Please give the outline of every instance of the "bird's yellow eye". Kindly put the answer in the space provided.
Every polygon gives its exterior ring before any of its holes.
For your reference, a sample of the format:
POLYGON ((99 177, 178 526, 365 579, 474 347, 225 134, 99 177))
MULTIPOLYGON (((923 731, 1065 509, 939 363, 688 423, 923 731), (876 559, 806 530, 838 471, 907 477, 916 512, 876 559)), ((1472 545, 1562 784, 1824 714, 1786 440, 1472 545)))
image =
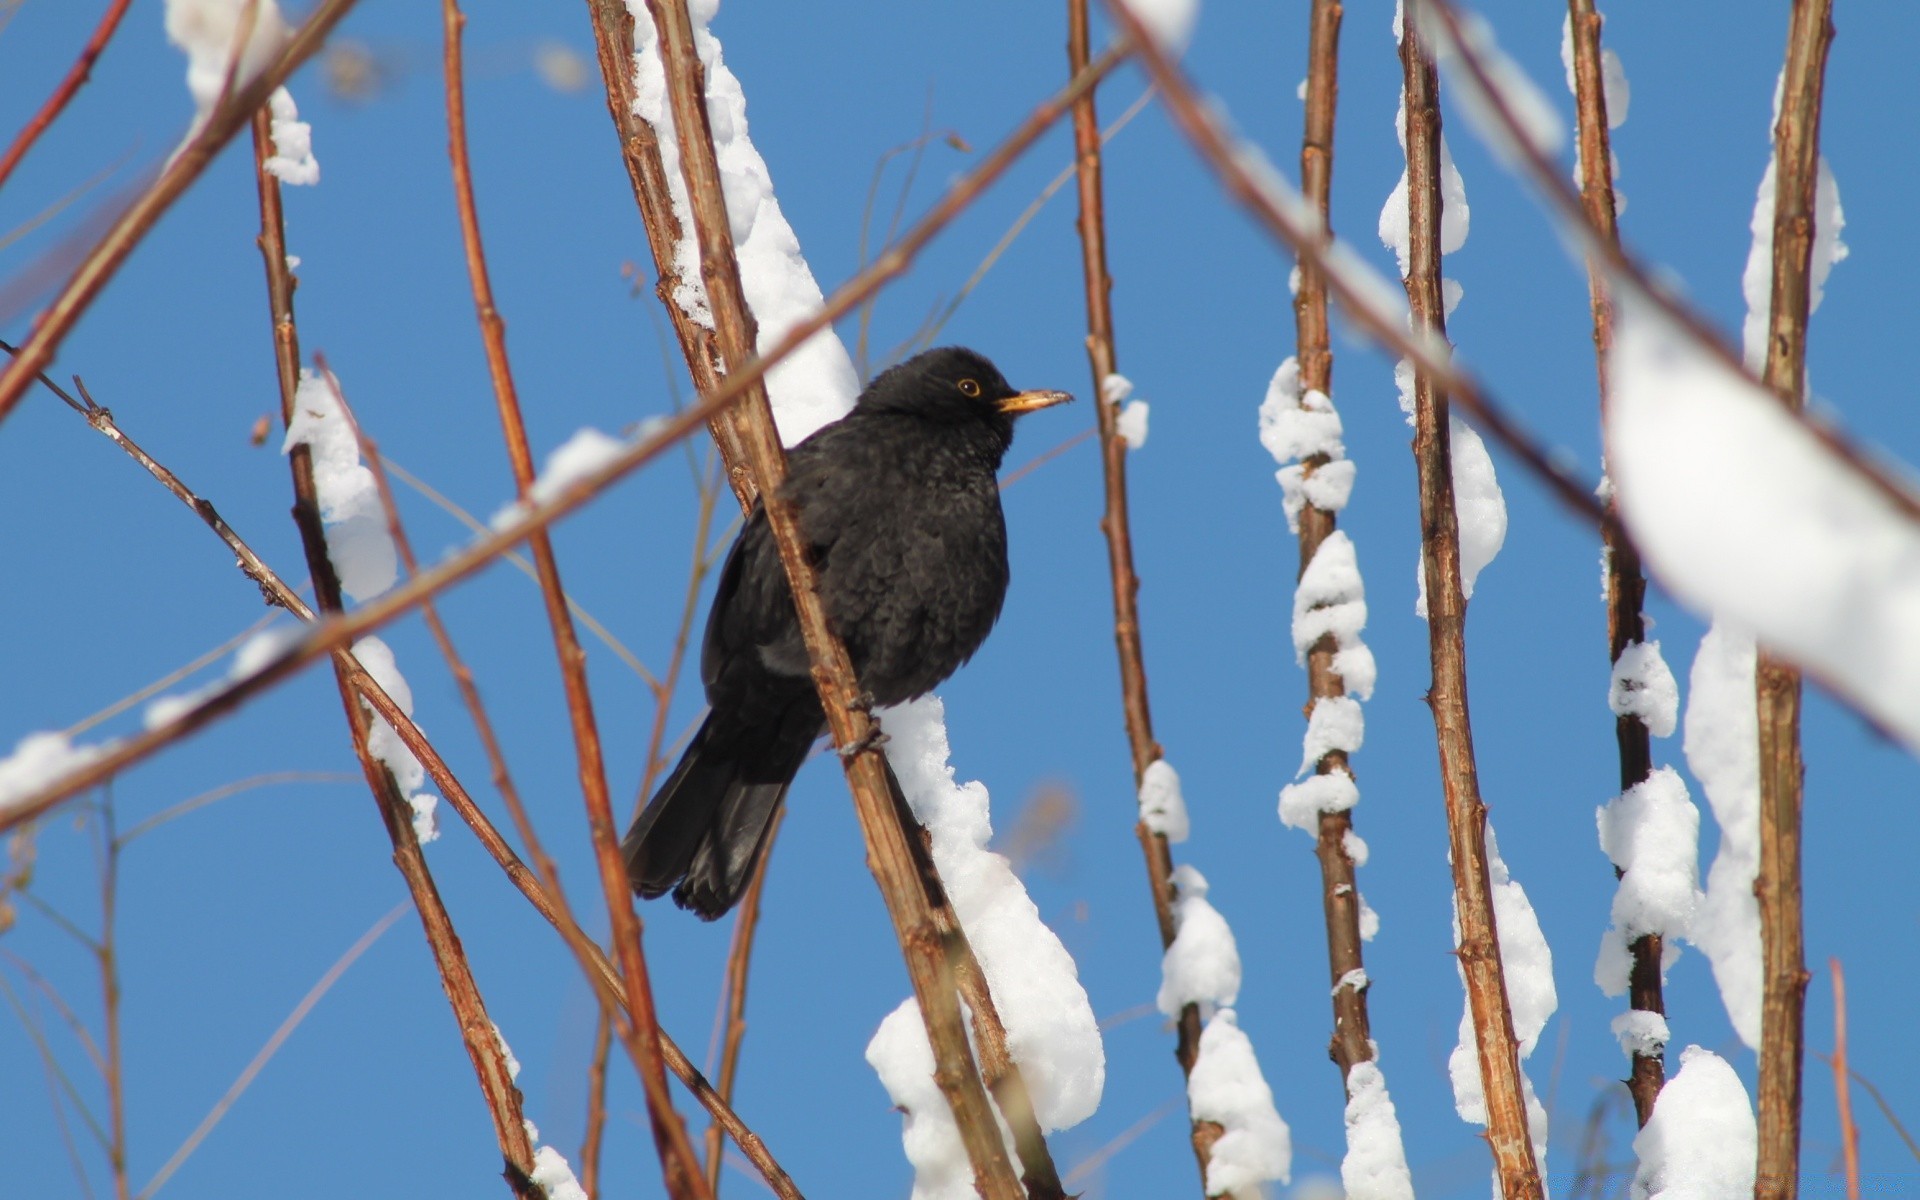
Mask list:
POLYGON ((978 398, 982 393, 981 386, 975 379, 967 378, 959 381, 957 386, 963 395, 972 398, 978 398))

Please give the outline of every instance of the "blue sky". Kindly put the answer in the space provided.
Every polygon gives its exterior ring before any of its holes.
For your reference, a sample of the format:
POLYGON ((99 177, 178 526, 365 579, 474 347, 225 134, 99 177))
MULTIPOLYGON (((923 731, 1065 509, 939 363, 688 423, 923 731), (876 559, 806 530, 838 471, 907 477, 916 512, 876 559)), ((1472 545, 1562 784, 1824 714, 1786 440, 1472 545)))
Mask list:
MULTIPOLYGON (((1287 260, 1225 198, 1153 106, 1110 146, 1106 186, 1120 367, 1152 405, 1150 440, 1130 464, 1146 653, 1158 734, 1183 778, 1195 834, 1176 854, 1204 871, 1247 970, 1238 1010, 1295 1136, 1295 1181, 1337 1173, 1342 1134, 1315 866, 1308 840, 1274 820, 1274 797, 1297 765, 1305 688, 1288 640, 1295 553, 1254 417, 1269 375, 1293 346, 1287 260)), ((264 787, 165 825, 126 851, 120 896, 131 1179, 147 1180, 329 963, 404 895, 364 785, 333 782, 264 787)), ((304 346, 324 353, 383 451, 483 518, 511 493, 450 208, 435 6, 366 2, 341 29, 373 51, 383 82, 363 104, 334 97, 310 66, 293 85, 314 131, 322 184, 286 196, 304 346)), ((1593 828, 1616 777, 1595 535, 1496 453, 1512 524, 1470 607, 1468 661, 1481 778, 1505 856, 1552 942, 1561 1005, 1528 1069, 1554 1114, 1550 1173, 1564 1195, 1588 1110, 1627 1066, 1605 1026, 1622 1008, 1590 983, 1614 882, 1593 828)), ((583 6, 474 3, 469 10, 469 117, 482 222, 536 452, 587 424, 614 430, 667 409, 681 380, 650 285, 647 251, 600 95, 583 6), (530 68, 546 42, 587 61, 586 90, 556 90, 530 68)), ((1060 783, 1078 798, 1078 822, 1027 882, 1105 1019, 1152 1001, 1160 959, 1139 854, 1113 655, 1096 455, 1079 446, 1006 492, 1015 584, 998 632, 943 692, 960 775, 989 784, 1003 831, 1036 788, 1060 783)), ((1387 360, 1336 326, 1335 393, 1359 479, 1344 518, 1367 579, 1380 681, 1356 764, 1371 860, 1360 881, 1383 926, 1367 953, 1373 1023, 1423 1198, 1484 1195, 1488 1155, 1453 1112, 1444 1069, 1459 1017, 1423 627, 1412 615, 1418 530, 1411 459, 1387 360)), ((1048 5, 783 5, 732 0, 713 26, 746 90, 753 135, 816 274, 829 289, 857 269, 862 208, 877 158, 932 123, 975 147, 930 149, 907 207, 914 212, 1065 78, 1065 14, 1048 5)), ((219 545, 127 459, 44 392, 0 428, 6 686, 0 689, 0 744, 79 720, 229 638, 264 612, 219 545)), ((498 1154, 414 919, 406 918, 352 968, 175 1179, 167 1195, 332 1195, 344 1173, 381 1195, 485 1195, 498 1154)), ((227 153, 142 245, 57 360, 288 576, 301 576, 284 462, 246 435, 276 405, 249 159, 227 153)), ((838 773, 818 762, 802 773, 773 863, 737 1106, 810 1196, 904 1194, 897 1121, 860 1051, 907 986, 838 773)), ((1630 120, 1616 133, 1626 236, 1725 329, 1737 330, 1752 197, 1769 152, 1768 105, 1785 38, 1786 4, 1619 6, 1605 32, 1634 85, 1630 120)), ((1910 1037, 1917 771, 1913 759, 1816 694, 1807 707, 1808 1047, 1832 1046, 1828 957, 1845 962, 1855 1060, 1904 1120, 1920 1116, 1920 1049, 1910 1037)), ((1813 325, 1810 376, 1819 403, 1894 459, 1920 459, 1896 349, 1919 251, 1906 132, 1920 123, 1906 59, 1920 15, 1901 5, 1840 6, 1821 142, 1841 184, 1850 247, 1813 325)), ((1597 476, 1595 389, 1584 276, 1524 192, 1456 125, 1473 230, 1448 267, 1466 293, 1449 327, 1463 357, 1528 424, 1597 476)), ((566 952, 452 818, 429 856, 494 1015, 523 1063, 528 1114, 570 1158, 579 1146, 593 1005, 566 952)), ((117 173, 0 257, 11 278, 174 144, 192 111, 157 4, 138 4, 72 109, 0 194, 4 231, 106 169, 117 173)), ((559 682, 532 583, 496 567, 442 606, 502 728, 516 777, 584 912, 596 908, 559 682)), ((671 457, 559 528, 556 545, 572 594, 656 669, 667 659, 694 523, 688 471, 671 457)), ((1072 192, 1062 192, 976 290, 942 336, 988 352, 1016 385, 1090 392, 1072 192)), ((123 828, 197 793, 267 771, 353 772, 333 683, 316 672, 120 779, 112 795, 123 828)), ((1306 5, 1205 7, 1187 63, 1277 163, 1297 163, 1306 5)), ((1400 168, 1392 126, 1399 74, 1387 5, 1347 6, 1332 224, 1385 271, 1376 215, 1400 168)), ((956 287, 1071 153, 1059 129, 936 243, 876 307, 874 343, 893 346, 956 287)), ((1154 1016, 1112 1027, 1102 1110, 1052 1141, 1067 1170, 1181 1093, 1171 1036, 1154 1016)), ((727 933, 657 904, 642 911, 663 1021, 697 1059, 708 1041, 727 933)), ((0 1021, 0 1101, 21 1192, 76 1195, 33 1045, 12 1017, 0 1021)), ((15 129, 67 65, 101 7, 28 0, 0 33, 0 128, 15 129)), ((491 810, 483 760, 421 625, 389 630, 425 728, 491 810)), ((589 657, 616 796, 630 804, 654 708, 640 679, 596 645, 589 657)), ((1191 1195, 1193 1171, 1180 1114, 1159 1121, 1086 1182, 1092 1195, 1191 1195)), ((85 928, 98 926, 98 888, 88 836, 65 814, 40 827, 34 892, 85 928)), ((83 952, 26 907, 0 947, 29 960, 99 1028, 98 983, 83 952)), ((636 1087, 616 1067, 605 1165, 608 1195, 654 1196, 660 1185, 636 1087)), ((1705 1044, 1754 1079, 1696 951, 1669 976, 1673 1045, 1705 1044)), ((1503 43, 1566 112, 1554 6, 1486 4, 1503 43)), ((1817 1175, 1838 1159, 1830 1072, 1808 1058, 1804 1169, 1817 1175)), ((1010 466, 1058 445, 1094 419, 1086 402, 1024 421, 1010 466)), ((1856 1091, 1865 1168, 1894 1177, 1914 1168, 1890 1127, 1856 1091)), ((1656 633, 1684 687, 1701 624, 1655 594, 1656 633)), ((403 491, 410 535, 429 558, 466 539, 451 518, 403 491)), ((102 1095, 77 1046, 56 1027, 53 1044, 97 1111, 102 1095)), ((1110 119, 1144 86, 1128 69, 1100 93, 1110 119)), ((691 686, 675 699, 674 729, 698 714, 691 686)), ((1655 743, 1656 760, 1682 766, 1678 738, 1655 743)))

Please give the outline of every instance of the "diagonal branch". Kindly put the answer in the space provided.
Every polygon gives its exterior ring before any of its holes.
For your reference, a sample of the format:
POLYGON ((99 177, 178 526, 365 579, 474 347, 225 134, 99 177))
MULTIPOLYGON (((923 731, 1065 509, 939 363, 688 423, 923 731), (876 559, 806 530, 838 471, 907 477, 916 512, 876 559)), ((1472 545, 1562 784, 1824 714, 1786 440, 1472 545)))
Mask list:
POLYGON ((132 0, 112 0, 75 62, 41 107, 17 135, 0 160, 0 187, 4 184, 35 142, 58 117, 81 87, 89 80, 91 70, 115 32, 132 0))
MULTIPOLYGON (((1616 247, 1619 243, 1607 107, 1600 42, 1603 21, 1592 0, 1568 0, 1581 172, 1579 196, 1595 237, 1616 247)), ((1606 599, 1610 661, 1617 663, 1626 648, 1645 639, 1643 608, 1647 583, 1637 549, 1617 519, 1617 505, 1609 488, 1605 502, 1611 521, 1601 528, 1606 554, 1606 599)), ((1664 1014, 1662 955, 1664 938, 1658 934, 1642 934, 1630 943, 1629 1002, 1633 1010, 1664 1014)), ((1600 400, 1603 414, 1609 404, 1608 358, 1612 342, 1612 307, 1604 268, 1595 256, 1588 255, 1588 275, 1600 400)), ((1622 792, 1648 779, 1653 771, 1649 728, 1637 714, 1622 714, 1614 719, 1622 792)), ((1646 1126, 1665 1078, 1664 1053, 1635 1046, 1628 1084, 1639 1125, 1646 1126)))
MULTIPOLYGON (((1118 430, 1118 406, 1107 398, 1106 380, 1117 372, 1104 220, 1101 135, 1094 94, 1089 91, 1073 105, 1079 207, 1077 224, 1082 250, 1088 325, 1087 341, 1104 478, 1104 509, 1100 523, 1108 548, 1122 702, 1137 793, 1148 768, 1164 755, 1152 728, 1138 605, 1139 578, 1134 568, 1126 478, 1127 443, 1118 430)), ((1143 851, 1153 907, 1163 950, 1175 940, 1173 861, 1167 837, 1136 818, 1135 832, 1143 851)), ((1202 1025, 1199 1005, 1190 1002, 1179 1011, 1175 1054, 1184 1075, 1190 1076, 1198 1059, 1202 1025)), ((1087 0, 1069 0, 1069 68, 1074 75, 1085 69, 1091 54, 1087 0)), ((1215 1121, 1190 1120, 1190 1140, 1204 1188, 1213 1147, 1226 1130, 1215 1121)))
MULTIPOLYGON (((1487 1112, 1488 1138, 1502 1195, 1508 1200, 1536 1200, 1544 1195, 1530 1134, 1493 905, 1486 840, 1486 808, 1479 791, 1468 709, 1459 533, 1452 476, 1448 394, 1418 365, 1414 370, 1415 454, 1419 484, 1422 555, 1433 679, 1427 701, 1434 717, 1446 811, 1460 944, 1457 952, 1466 985, 1487 1112)), ((1441 139, 1437 73, 1422 40, 1417 5, 1405 10, 1400 53, 1403 67, 1409 215, 1409 273, 1405 282, 1415 328, 1443 340, 1445 333, 1441 281, 1441 139)))

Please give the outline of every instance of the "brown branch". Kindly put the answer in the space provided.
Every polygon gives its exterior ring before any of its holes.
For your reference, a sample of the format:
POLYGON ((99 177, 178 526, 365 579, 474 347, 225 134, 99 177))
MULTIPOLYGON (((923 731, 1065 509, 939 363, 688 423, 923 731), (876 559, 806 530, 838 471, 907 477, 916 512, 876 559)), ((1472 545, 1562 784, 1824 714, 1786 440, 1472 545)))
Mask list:
POLYGON ((129 1200, 130 1191, 127 1170, 128 1147, 125 1100, 125 1076, 120 1005, 122 997, 117 956, 117 924, 120 845, 116 837, 113 803, 110 790, 100 810, 101 934, 93 949, 101 979, 105 1054, 103 1078, 107 1094, 111 1143, 108 1149, 110 1171, 117 1200, 129 1200))
MULTIPOLYGON (((1361 902, 1355 865, 1346 845, 1354 823, 1350 810, 1319 813, 1314 851, 1320 867, 1334 1025, 1328 1055, 1340 1067, 1343 1083, 1355 1064, 1374 1059, 1366 986, 1341 986, 1365 968, 1360 928, 1361 902)), ((1309 16, 1308 70, 1301 161, 1302 190, 1307 203, 1319 214, 1326 240, 1331 238, 1330 196, 1337 100, 1338 37, 1344 10, 1338 0, 1315 0, 1309 16)), ((1326 273, 1313 263, 1302 260, 1294 306, 1301 389, 1331 394, 1332 357, 1326 273)), ((1310 705, 1346 694, 1345 680, 1332 668, 1338 641, 1328 633, 1307 649, 1306 660, 1310 705)), ((1337 530, 1337 513, 1307 502, 1298 518, 1298 573, 1303 576, 1324 541, 1337 530)), ((1333 750, 1320 757, 1316 774, 1353 770, 1345 751, 1333 750)), ((1301 463, 1306 478, 1330 461, 1315 454, 1301 463)))
MULTIPOLYGON (((599 731, 585 670, 585 656, 568 608, 549 534, 542 529, 529 539, 563 678, 583 795, 625 991, 626 1011, 636 1034, 639 1071, 668 1195, 698 1199, 708 1196, 690 1140, 667 1089, 657 1020, 638 918, 618 847, 599 731)), ((492 385, 520 499, 529 499, 536 473, 506 352, 504 324, 493 297, 481 241, 465 133, 461 38, 464 19, 456 0, 443 0, 447 110, 454 185, 467 264, 492 385)))
MULTIPOLYGON (((1601 241, 1617 246, 1619 241, 1610 144, 1610 130, 1600 42, 1603 21, 1592 0, 1568 0, 1581 171, 1580 194, 1587 221, 1601 241)), ((1637 549, 1617 519, 1617 503, 1609 490, 1605 503, 1612 520, 1601 528, 1605 547, 1609 659, 1616 664, 1627 646, 1645 640, 1643 612, 1646 581, 1637 549)), ((1629 1002, 1632 1009, 1665 1015, 1662 972, 1663 936, 1646 933, 1630 942, 1629 1002)), ((1589 290, 1601 409, 1604 414, 1610 403, 1608 359, 1612 343, 1612 308, 1604 266, 1592 255, 1588 257, 1589 290)), ((1648 779, 1653 771, 1649 729, 1637 715, 1627 714, 1614 718, 1622 792, 1648 779)), ((1626 1083, 1633 1100, 1638 1124, 1645 1127, 1665 1079, 1664 1053, 1633 1050, 1630 1075, 1626 1083)))
MULTIPOLYGON (((1415 453, 1418 472, 1423 563, 1433 680, 1426 700, 1434 717, 1446 811, 1460 944, 1457 952, 1465 981, 1487 1113, 1488 1138, 1502 1194, 1508 1200, 1534 1200, 1544 1195, 1530 1133, 1494 912, 1486 842, 1486 809, 1479 791, 1468 710, 1459 534, 1451 469, 1448 395, 1427 372, 1415 367, 1415 453)), ((1409 217, 1409 273, 1405 282, 1415 327, 1440 340, 1446 336, 1441 286, 1441 137, 1437 73, 1422 40, 1415 4, 1405 10, 1400 54, 1403 66, 1409 217)))
POLYGON ((89 79, 92 68, 116 30, 132 0, 112 0, 75 62, 41 107, 16 136, 0 160, 0 188, 4 185, 31 147, 62 112, 75 94, 89 79))
MULTIPOLYGON (((1086 339, 1104 479, 1104 509, 1100 522, 1108 550, 1121 695, 1136 792, 1148 767, 1164 755, 1153 733, 1137 600, 1140 582, 1133 563, 1126 478, 1127 443, 1118 430, 1118 405, 1107 400, 1105 381, 1117 371, 1104 224, 1101 135, 1094 94, 1089 91, 1073 105, 1079 207, 1077 225, 1081 243, 1088 326, 1086 339)), ((1152 902, 1163 950, 1175 939, 1173 863, 1168 839, 1136 815, 1135 834, 1142 848, 1152 902)), ((1198 1057, 1202 1025, 1198 1004, 1189 1003, 1179 1011, 1175 1054, 1184 1076, 1190 1076, 1198 1057)), ((1068 0, 1070 75, 1084 70, 1091 56, 1087 0, 1068 0)), ((1190 1139, 1204 1191, 1212 1148, 1226 1130, 1215 1121, 1190 1120, 1190 1139)))
MULTIPOLYGON (((790 580, 800 623, 835 744, 839 747, 867 844, 868 858, 892 918, 934 1051, 936 1080, 951 1107, 980 1191, 987 1200, 1021 1196, 977 1065, 968 1046, 950 953, 951 939, 944 938, 918 877, 906 831, 899 822, 872 723, 860 702, 861 690, 845 648, 829 626, 793 503, 778 492, 786 466, 763 383, 751 385, 735 423, 760 491, 762 505, 790 580)), ((722 358, 730 370, 752 358, 756 329, 743 293, 706 109, 704 80, 694 48, 692 23, 684 0, 649 0, 648 6, 658 33, 690 208, 700 250, 701 272, 722 358)))
POLYGON ((613 1035, 613 1009, 603 1004, 597 1012, 594 1046, 590 1057, 588 1077, 588 1107, 577 1176, 583 1190, 591 1198, 599 1195, 600 1162, 606 1122, 606 1095, 607 1071, 613 1035))
POLYGON ((1845 982, 1841 962, 1836 956, 1829 959, 1834 997, 1835 1048, 1830 1062, 1835 1078, 1837 1116, 1840 1127, 1846 1184, 1847 1200, 1860 1200, 1860 1170, 1858 1144, 1858 1130, 1853 1118, 1850 1091, 1848 1060, 1845 982))
MULTIPOLYGON (((375 758, 369 748, 370 714, 359 698, 354 671, 336 661, 335 672, 352 742, 392 844, 394 861, 406 883, 493 1123, 504 1161, 503 1177, 520 1200, 543 1200, 543 1191, 532 1182, 533 1148, 522 1109, 521 1098, 462 946, 441 900, 414 829, 410 804, 387 766, 375 758)), ((267 274, 283 426, 292 426, 299 364, 299 345, 292 305, 294 282, 287 265, 278 181, 264 167, 273 150, 268 111, 260 106, 252 118, 254 157, 262 220, 259 242, 267 274)), ((343 610, 342 593, 323 531, 309 445, 300 444, 288 453, 295 497, 293 514, 309 564, 319 611, 336 614, 343 610)))
POLYGON ((305 22, 293 32, 278 54, 244 85, 232 90, 208 112, 198 132, 180 148, 158 177, 112 224, 38 319, 14 360, 0 376, 0 422, 10 414, 37 375, 50 364, 58 345, 161 216, 205 170, 219 151, 261 110, 271 93, 321 46, 326 36, 353 6, 356 0, 322 0, 305 22))
MULTIPOLYGON (((737 910, 730 946, 724 988, 726 1022, 717 1089, 722 1097, 731 1100, 746 1030, 745 1008, 750 961, 759 919, 761 900, 780 826, 784 819, 784 808, 776 809, 768 825, 758 863, 737 910)), ((705 1168, 710 1189, 718 1196, 723 1145, 721 1128, 716 1120, 707 1130, 705 1168)))
MULTIPOLYGON (((1760 865, 1755 885, 1761 915, 1763 992, 1758 1089, 1759 1152, 1755 1193, 1758 1200, 1786 1199, 1797 1195, 1804 1063, 1805 969, 1801 863, 1803 765, 1800 740, 1801 674, 1791 663, 1762 646, 1756 667, 1760 816, 1760 865)), ((1763 381, 1793 413, 1803 409, 1822 88, 1832 37, 1831 0, 1795 0, 1792 8, 1775 141, 1775 191, 1769 321, 1763 381)))
MULTIPOLYGON (((904 273, 918 252, 977 198, 1069 108, 1076 94, 1103 79, 1125 56, 1110 50, 1065 88, 1037 106, 991 155, 955 182, 941 201, 887 252, 837 289, 818 310, 792 327, 769 352, 739 366, 696 403, 662 422, 651 436, 633 441, 601 466, 584 474, 504 529, 483 534, 471 546, 348 613, 332 617, 252 674, 225 686, 168 722, 101 748, 69 772, 0 809, 0 834, 36 818, 56 805, 233 713, 253 698, 282 683, 321 656, 345 647, 480 571, 534 533, 579 510, 619 480, 662 455, 713 414, 736 402, 745 390, 817 332, 844 315, 872 291, 904 273)), ((384 709, 380 714, 401 728, 384 709)))

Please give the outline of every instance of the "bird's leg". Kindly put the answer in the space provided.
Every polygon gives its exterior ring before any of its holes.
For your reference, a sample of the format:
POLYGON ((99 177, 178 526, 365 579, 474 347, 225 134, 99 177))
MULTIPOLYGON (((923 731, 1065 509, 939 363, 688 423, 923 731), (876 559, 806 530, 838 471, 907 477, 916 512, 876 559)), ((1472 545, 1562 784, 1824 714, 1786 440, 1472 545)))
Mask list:
MULTIPOLYGON (((854 742, 846 746, 836 747, 836 753, 844 760, 850 760, 867 750, 886 744, 891 739, 883 730, 878 720, 870 717, 868 731, 854 742)), ((872 698, 871 693, 863 695, 867 706, 871 708, 872 698)))
POLYGON ((847 706, 849 710, 871 715, 876 705, 876 699, 872 691, 862 690, 847 706))

